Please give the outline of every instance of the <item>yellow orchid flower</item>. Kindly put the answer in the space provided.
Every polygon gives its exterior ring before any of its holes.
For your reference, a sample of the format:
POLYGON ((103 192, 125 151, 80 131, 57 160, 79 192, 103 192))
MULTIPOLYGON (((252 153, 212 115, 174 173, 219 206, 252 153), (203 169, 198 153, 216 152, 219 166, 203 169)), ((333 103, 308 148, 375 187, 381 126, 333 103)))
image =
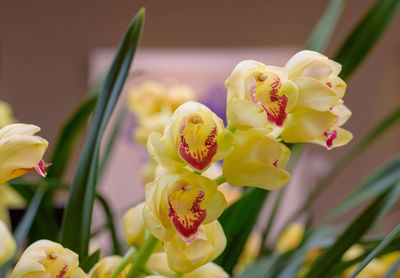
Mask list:
MULTIPOLYGON (((88 278, 109 278, 113 272, 115 270, 122 260, 122 257, 118 256, 110 256, 102 259, 91 269, 88 275, 88 278)), ((116 277, 118 278, 122 278, 126 277, 130 267, 130 265, 129 265, 116 277)))
POLYGON ((12 278, 40 278, 44 277, 49 278, 82 278, 87 277, 81 268, 79 268, 79 264, 78 255, 72 251, 64 247, 57 243, 47 240, 39 240, 28 247, 21 256, 12 273, 12 278))
POLYGON ((337 76, 341 69, 341 65, 325 56, 313 51, 304 50, 294 55, 285 66, 289 73, 289 79, 295 83, 299 91, 297 102, 292 112, 289 114, 283 130, 281 136, 284 141, 289 143, 304 142, 316 143, 325 146, 329 149, 347 144, 353 137, 351 133, 344 129, 340 128, 349 118, 351 114, 350 110, 344 105, 342 99, 345 93, 346 87, 346 83, 337 76))
POLYGON ((7 125, 11 124, 15 121, 11 107, 6 103, 2 101, 0 101, 0 128, 2 128, 7 125))
MULTIPOLYGON (((182 277, 185 278, 228 278, 229 276, 221 267, 211 262, 192 270, 192 272, 184 273, 182 277)), ((150 257, 146 265, 147 268, 160 274, 162 276, 156 276, 158 277, 172 277, 175 273, 168 265, 167 253, 163 252, 158 253, 153 253, 150 257)), ((148 277, 155 277, 155 276, 145 276, 148 277)))
POLYGON ((206 177, 195 174, 185 169, 180 169, 173 171, 166 171, 154 181, 146 185, 146 203, 143 210, 143 215, 144 221, 147 227, 152 234, 161 241, 165 241, 169 240, 177 235, 186 241, 193 241, 198 236, 198 230, 201 224, 205 224, 210 223, 218 218, 226 207, 226 201, 223 194, 217 188, 217 184, 212 180, 206 177))
POLYGON ((155 82, 147 81, 136 87, 133 87, 129 92, 127 104, 129 109, 137 116, 141 118, 161 112, 163 109, 165 98, 165 88, 160 84, 155 82))
POLYGON ((289 173, 283 169, 288 162, 290 155, 290 151, 287 147, 270 136, 262 129, 253 129, 245 130, 237 130, 234 137, 235 141, 235 149, 225 159, 223 165, 223 174, 231 186, 253 186, 269 190, 275 190, 284 186, 288 181, 290 177, 289 173))
POLYGON ((16 251, 16 244, 12 236, 5 223, 0 220, 0 266, 5 262, 12 258, 14 255, 16 251))
POLYGON ((292 223, 287 226, 287 227, 279 237, 277 241, 275 249, 276 249, 276 251, 282 254, 293 250, 299 246, 303 238, 305 230, 305 228, 303 225, 296 223, 292 223))
POLYGON ((168 264, 171 269, 177 272, 185 273, 190 272, 203 265, 213 260, 221 254, 225 248, 226 244, 226 238, 222 228, 218 221, 213 222, 200 226, 197 233, 197 237, 190 241, 185 241, 180 237, 176 236, 164 243, 164 248, 167 255, 168 264))
POLYGON ((287 116, 287 113, 291 111, 296 103, 298 92, 297 88, 293 82, 288 79, 288 71, 284 68, 279 67, 267 66, 262 63, 252 60, 246 60, 241 62, 236 66, 231 75, 225 82, 227 89, 228 96, 227 103, 227 118, 236 128, 246 129, 252 127, 262 128, 269 127, 275 128, 283 125, 287 116))
POLYGON ((146 145, 149 135, 153 132, 163 132, 164 129, 167 123, 171 116, 171 114, 162 112, 158 113, 144 117, 138 118, 138 124, 137 128, 134 129, 134 139, 139 143, 143 145, 146 145))
POLYGON ((49 143, 44 139, 34 134, 41 130, 40 128, 34 125, 22 124, 14 124, 3 127, 0 131, 0 185, 7 181, 25 174, 35 169, 40 175, 45 176, 46 174, 45 170, 48 165, 42 159, 49 143))
POLYGON ((174 86, 167 89, 166 96, 166 103, 170 108, 172 112, 176 110, 178 107, 187 102, 193 100, 195 100, 195 94, 193 90, 193 89, 188 86, 184 85, 177 85, 179 86, 174 86))
POLYGON ((230 131, 226 130, 221 119, 217 116, 207 107, 197 102, 191 101, 180 106, 174 113, 164 130, 164 135, 154 132, 150 134, 147 144, 147 148, 149 152, 157 162, 166 168, 172 169, 185 167, 187 165, 194 170, 199 171, 204 171, 210 166, 212 162, 223 159, 232 149, 232 135, 230 131))

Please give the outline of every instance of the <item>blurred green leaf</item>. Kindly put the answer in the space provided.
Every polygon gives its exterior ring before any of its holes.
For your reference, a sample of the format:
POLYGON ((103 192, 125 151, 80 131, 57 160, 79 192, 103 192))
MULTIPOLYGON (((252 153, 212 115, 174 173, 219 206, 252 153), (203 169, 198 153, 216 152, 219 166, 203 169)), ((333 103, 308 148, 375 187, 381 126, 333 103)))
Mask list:
POLYGON ((327 249, 315 262, 306 276, 306 278, 323 277, 331 277, 329 274, 334 265, 339 262, 344 253, 354 244, 358 242, 365 233, 392 207, 399 197, 400 191, 400 184, 397 184, 382 193, 353 221, 339 237, 332 246, 327 249))
POLYGON ((64 215, 61 236, 61 243, 79 254, 81 260, 85 259, 88 253, 88 246, 90 238, 90 232, 94 200, 95 196, 98 171, 99 149, 104 132, 108 122, 114 109, 129 71, 134 54, 138 45, 142 30, 144 15, 144 8, 138 12, 138 13, 129 27, 120 45, 110 69, 108 73, 102 90, 98 99, 91 123, 87 139, 83 150, 81 156, 70 191, 68 202, 64 215))
POLYGON ((392 232, 386 236, 380 244, 370 253, 368 255, 361 263, 351 275, 349 278, 353 278, 357 275, 379 254, 385 247, 389 245, 396 236, 400 235, 400 224, 395 228, 394 228, 392 232))
POLYGON ((307 49, 319 52, 324 52, 328 44, 330 39, 339 19, 345 5, 347 1, 345 0, 332 0, 326 10, 324 14, 315 27, 306 45, 306 49, 307 49))
POLYGON ((224 268, 227 272, 231 274, 233 269, 236 264, 249 235, 253 228, 257 220, 258 216, 269 193, 270 192, 259 188, 251 188, 245 192, 240 200, 236 202, 226 209, 219 219, 220 222, 224 230, 227 240, 227 245, 224 251, 214 262, 218 264, 224 268))
POLYGON ((331 210, 327 216, 325 222, 329 221, 333 219, 343 213, 351 209, 365 201, 370 199, 378 195, 400 180, 400 156, 397 156, 371 176, 338 204, 335 209, 331 210))
POLYGON ((85 258, 80 265, 81 268, 87 273, 90 271, 93 266, 99 262, 101 255, 101 250, 99 249, 93 253, 85 258))
POLYGON ((343 79, 347 79, 361 63, 369 52, 373 47, 384 32, 398 10, 400 6, 400 0, 377 0, 376 2, 364 16, 355 28, 351 32, 335 56, 334 60, 342 64, 342 70, 340 75, 343 79))

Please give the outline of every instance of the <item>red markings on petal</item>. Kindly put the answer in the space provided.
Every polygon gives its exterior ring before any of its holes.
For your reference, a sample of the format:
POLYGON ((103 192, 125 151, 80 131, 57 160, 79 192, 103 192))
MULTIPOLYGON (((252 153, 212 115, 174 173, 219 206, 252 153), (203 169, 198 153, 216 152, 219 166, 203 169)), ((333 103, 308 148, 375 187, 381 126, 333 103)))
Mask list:
POLYGON ((338 134, 336 130, 331 131, 329 130, 328 130, 323 133, 323 134, 325 138, 327 148, 330 149, 331 149, 333 144, 333 140, 335 140, 337 138, 338 134))
POLYGON ((56 278, 64 278, 67 272, 68 268, 67 264, 66 266, 65 264, 64 266, 56 276, 56 278))
POLYGON ((331 82, 327 82, 326 85, 331 88, 332 88, 332 83, 331 82))
POLYGON ((51 163, 47 163, 43 160, 42 160, 34 167, 38 174, 42 176, 42 177, 46 177, 47 173, 46 170, 52 165, 51 163))
POLYGON ((276 160, 273 164, 274 167, 277 167, 277 162, 278 164, 279 160, 276 160))
MULTIPOLYGON (((169 210, 168 215, 171 219, 174 226, 181 235, 187 238, 197 233, 199 227, 206 217, 207 213, 205 209, 200 209, 200 203, 205 199, 205 193, 201 190, 196 197, 190 209, 183 213, 178 213, 173 206, 170 201, 169 196, 168 198, 169 210)), ((186 201, 185 199, 181 204, 186 201)))
MULTIPOLYGON (((181 142, 179 146, 179 153, 182 158, 190 165, 194 168, 201 171, 205 169, 211 162, 214 155, 216 154, 218 146, 216 139, 217 135, 217 127, 215 126, 210 133, 202 146, 191 146, 187 141, 184 135, 183 136, 183 131, 185 127, 182 128, 181 133, 181 142)), ((200 134, 194 135, 200 137, 200 134)))

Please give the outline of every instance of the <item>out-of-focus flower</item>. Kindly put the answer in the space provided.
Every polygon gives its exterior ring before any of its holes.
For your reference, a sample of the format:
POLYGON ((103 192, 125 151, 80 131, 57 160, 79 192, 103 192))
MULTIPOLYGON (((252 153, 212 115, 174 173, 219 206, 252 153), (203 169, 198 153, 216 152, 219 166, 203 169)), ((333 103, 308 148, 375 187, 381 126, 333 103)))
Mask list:
POLYGON ((155 82, 147 82, 143 83, 139 86, 132 88, 129 93, 128 100, 128 106, 135 115, 139 117, 146 117, 153 114, 158 113, 162 111, 163 105, 165 98, 165 93, 164 95, 165 88, 161 85, 155 82))
POLYGON ((232 186, 253 186, 262 188, 268 190, 274 190, 283 187, 288 181, 290 177, 289 173, 283 169, 288 162, 290 155, 290 150, 284 145, 268 135, 263 129, 251 129, 247 130, 237 130, 234 136, 235 149, 225 158, 223 165, 223 175, 232 186))
POLYGON ((0 266, 14 255, 16 250, 16 244, 14 240, 5 223, 3 223, 0 219, 0 266))
POLYGON ((144 207, 143 214, 144 222, 152 234, 161 241, 166 241, 178 235, 185 241, 190 241, 197 237, 197 233, 200 225, 210 223, 218 218, 226 207, 226 201, 223 194, 217 188, 217 184, 212 180, 206 177, 195 174, 183 168, 175 171, 168 171, 159 176, 155 181, 146 185, 146 203, 144 207))
POLYGON ((347 144, 352 138, 352 134, 347 130, 340 128, 349 118, 351 114, 350 110, 343 104, 342 98, 345 94, 346 84, 338 75, 341 69, 341 65, 316 52, 305 50, 298 53, 291 58, 285 66, 289 73, 289 79, 293 81, 299 90, 298 98, 295 107, 288 117, 281 135, 284 141, 289 143, 302 142, 310 142, 319 144, 325 146, 329 149, 347 144))
MULTIPOLYGON (((383 256, 380 259, 383 263, 384 264, 386 269, 385 272, 386 273, 389 271, 400 257, 400 251, 396 251, 383 256)), ((400 269, 397 269, 396 273, 395 273, 393 278, 400 278, 400 269)))
POLYGON ((290 251, 293 250, 299 246, 303 238, 305 230, 305 228, 303 225, 296 223, 292 223, 287 226, 287 227, 279 237, 276 244, 276 248, 275 246, 276 251, 282 254, 290 251))
POLYGON ((158 132, 162 133, 167 123, 171 116, 171 114, 170 114, 162 112, 152 115, 151 115, 141 118, 138 119, 138 126, 134 131, 134 137, 136 141, 144 145, 146 145, 149 135, 153 132, 158 132))
MULTIPOLYGON (((364 278, 380 278, 384 276, 386 270, 385 265, 380 259, 373 259, 359 274, 357 277, 364 278)), ((349 249, 345 253, 342 257, 342 261, 350 261, 362 255, 365 251, 363 247, 359 244, 355 244, 349 249)), ((341 275, 341 277, 346 278, 350 276, 355 270, 358 267, 358 263, 346 269, 341 275)))
POLYGON ((0 129, 0 184, 2 184, 9 180, 23 175, 31 171, 36 170, 40 175, 44 176, 46 175, 45 168, 48 166, 42 159, 49 143, 44 139, 34 134, 40 131, 40 128, 34 125, 22 124, 11 124, 13 125, 8 125, 0 129))
POLYGON ((287 69, 279 67, 267 66, 262 63, 251 60, 246 60, 241 62, 236 66, 231 75, 225 82, 227 89, 228 96, 227 103, 227 115, 228 121, 238 128, 245 129, 252 127, 262 128, 269 127, 275 128, 276 126, 281 127, 284 123, 288 113, 292 110, 297 100, 298 90, 294 83, 288 79, 288 73, 287 69))
POLYGON ((21 257, 14 269, 12 275, 13 278, 40 278, 45 277, 52 278, 65 277, 76 278, 87 277, 81 268, 79 268, 79 264, 78 255, 72 251, 64 247, 57 243, 47 240, 41 240, 34 243, 27 248, 21 256, 21 257))
MULTIPOLYGON (((191 272, 185 273, 183 274, 183 278, 228 278, 229 276, 221 267, 215 264, 210 262, 198 268, 191 272)), ((158 273, 162 275, 161 277, 169 277, 173 276, 175 272, 168 267, 167 255, 163 251, 159 253, 153 253, 149 259, 147 263, 147 268, 158 273)), ((153 275, 148 277, 154 277, 153 275)))
POLYGON ((166 252, 169 266, 173 271, 186 273, 190 272, 203 265, 210 262, 220 255, 226 246, 226 238, 222 228, 218 221, 213 221, 215 222, 200 226, 197 233, 197 237, 190 241, 186 241, 181 238, 176 236, 164 243, 164 248, 166 252))
POLYGON ((241 274, 248 266, 255 262, 258 257, 260 250, 261 245, 262 243, 260 234, 256 232, 252 232, 249 237, 238 260, 238 262, 234 269, 234 274, 237 275, 241 274))
POLYGON ((194 100, 195 100, 195 94, 193 90, 188 86, 182 85, 178 85, 180 86, 174 86, 168 89, 167 88, 166 99, 166 103, 170 108, 172 112, 176 110, 179 106, 189 101, 194 100))
MULTIPOLYGON (((109 278, 113 272, 115 270, 122 260, 123 259, 119 256, 110 256, 102 259, 91 269, 88 275, 89 278, 109 278)), ((122 278, 126 277, 130 267, 129 268, 130 264, 116 277, 118 278, 122 278)))
POLYGON ((7 125, 11 124, 15 122, 15 119, 14 119, 11 107, 6 103, 2 101, 0 101, 0 128, 2 128, 7 125))
POLYGON ((174 113, 164 130, 164 135, 157 132, 151 133, 147 143, 147 148, 149 152, 158 163, 167 168, 171 169, 184 167, 187 165, 193 169, 199 171, 204 171, 210 166, 212 162, 223 159, 232 149, 232 135, 230 131, 226 130, 221 119, 205 106, 197 102, 191 101, 180 106, 174 113))
POLYGON ((300 269, 296 274, 295 278, 302 278, 306 277, 306 276, 310 270, 313 264, 317 259, 323 252, 324 251, 322 248, 316 247, 308 250, 305 255, 302 267, 300 269))

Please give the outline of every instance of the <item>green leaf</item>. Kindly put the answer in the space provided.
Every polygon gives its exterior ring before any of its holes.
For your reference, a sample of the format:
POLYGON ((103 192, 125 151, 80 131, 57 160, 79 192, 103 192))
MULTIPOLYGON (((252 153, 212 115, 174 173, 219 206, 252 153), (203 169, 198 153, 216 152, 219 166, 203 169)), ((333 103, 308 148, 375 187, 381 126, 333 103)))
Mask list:
POLYGON ((227 240, 227 245, 224 251, 215 261, 218 264, 224 268, 227 272, 231 274, 233 269, 236 264, 249 235, 253 228, 257 220, 259 214, 263 206, 263 204, 269 193, 269 191, 257 188, 251 188, 245 192, 241 199, 230 206, 221 216, 219 220, 224 230, 227 240))
POLYGON ((88 246, 90 238, 90 231, 98 171, 99 148, 105 129, 117 102, 131 65, 132 60, 140 39, 144 16, 144 9, 142 9, 134 19, 127 31, 120 45, 110 69, 108 73, 102 90, 99 96, 90 126, 89 132, 80 159, 71 188, 67 205, 64 215, 61 236, 61 243, 65 246, 77 252, 82 260, 85 259, 88 253, 88 246))
POLYGON ((306 49, 307 49, 319 52, 324 52, 329 41, 336 26, 345 5, 347 1, 345 0, 332 0, 326 10, 324 14, 314 29, 306 45, 306 49))
POLYGON ((92 254, 88 256, 84 259, 80 265, 81 268, 87 273, 90 271, 93 266, 99 262, 101 255, 101 250, 99 249, 92 254))
POLYGON ((358 24, 351 32, 335 56, 334 60, 342 64, 342 70, 340 75, 343 79, 347 79, 361 63, 369 52, 373 47, 384 32, 396 13, 400 5, 400 1, 396 0, 378 0, 364 16, 358 24))
POLYGON ((96 197, 103 209, 106 216, 107 222, 107 228, 109 229, 110 233, 111 240, 113 244, 113 254, 116 255, 121 255, 121 252, 120 243, 119 243, 114 222, 113 213, 110 206, 107 201, 106 198, 99 193, 97 193, 96 197))
POLYGON ((370 177, 339 203, 326 217, 324 223, 331 220, 345 212, 355 207, 363 202, 372 198, 378 195, 400 180, 400 155, 397 156, 370 177))
POLYGON ((370 253, 368 255, 361 263, 351 275, 349 278, 354 278, 358 274, 380 253, 385 247, 389 245, 396 236, 400 235, 400 224, 395 228, 394 228, 392 232, 386 236, 380 244, 370 253))
POLYGON ((316 261, 312 266, 306 277, 306 278, 321 277, 329 277, 329 273, 336 263, 338 263, 345 252, 354 244, 358 242, 361 238, 376 222, 379 219, 391 208, 399 197, 400 189, 400 184, 396 184, 396 185, 382 193, 355 219, 339 237, 332 246, 325 251, 316 261))

